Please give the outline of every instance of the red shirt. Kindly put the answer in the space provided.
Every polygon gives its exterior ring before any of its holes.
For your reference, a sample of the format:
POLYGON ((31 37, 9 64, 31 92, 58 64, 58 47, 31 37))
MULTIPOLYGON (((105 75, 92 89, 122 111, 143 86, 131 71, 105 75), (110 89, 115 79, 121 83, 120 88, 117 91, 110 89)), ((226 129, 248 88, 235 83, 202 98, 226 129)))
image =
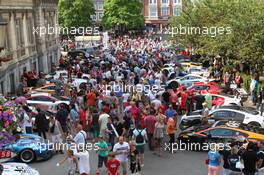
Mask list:
POLYGON ((156 119, 157 118, 153 115, 149 115, 145 117, 145 126, 147 130, 148 133, 153 134, 154 134, 156 119))
POLYGON ((117 172, 120 165, 120 162, 116 159, 112 159, 114 160, 108 160, 106 165, 107 169, 112 173, 110 174, 108 172, 108 175, 114 175, 118 175, 118 172, 117 172))
POLYGON ((88 106, 95 106, 96 104, 96 94, 93 92, 91 92, 87 94, 87 102, 88 106))

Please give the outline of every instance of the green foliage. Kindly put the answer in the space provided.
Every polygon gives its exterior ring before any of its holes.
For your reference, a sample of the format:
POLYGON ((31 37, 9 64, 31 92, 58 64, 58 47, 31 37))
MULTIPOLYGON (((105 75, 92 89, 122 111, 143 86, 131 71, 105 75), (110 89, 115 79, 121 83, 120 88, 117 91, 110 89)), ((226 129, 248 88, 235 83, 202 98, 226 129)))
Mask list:
POLYGON ((104 27, 108 29, 113 28, 119 26, 122 30, 129 29, 141 29, 144 25, 144 18, 142 14, 143 7, 143 3, 141 1, 137 0, 105 0, 104 3, 104 15, 102 21, 104 27))
POLYGON ((246 63, 254 65, 257 64, 259 69, 263 69, 264 41, 264 1, 262 0, 251 1, 245 0, 200 0, 192 4, 189 3, 187 8, 182 12, 181 16, 172 18, 171 23, 171 27, 177 27, 180 25, 187 27, 198 27, 202 29, 206 28, 214 30, 208 34, 199 34, 193 32, 193 34, 177 35, 174 38, 187 47, 193 47, 198 54, 215 55, 222 54, 224 58, 228 59, 235 65, 242 63, 246 63), (216 28, 218 31, 217 35, 212 34, 216 28), (219 29, 225 28, 225 30, 219 34, 219 29))
POLYGON ((251 80, 251 76, 247 74, 241 74, 242 79, 243 81, 242 85, 245 89, 245 90, 249 92, 251 80))
POLYGON ((66 27, 87 27, 91 26, 91 15, 95 14, 93 2, 92 0, 59 0, 59 22, 61 26, 66 27))

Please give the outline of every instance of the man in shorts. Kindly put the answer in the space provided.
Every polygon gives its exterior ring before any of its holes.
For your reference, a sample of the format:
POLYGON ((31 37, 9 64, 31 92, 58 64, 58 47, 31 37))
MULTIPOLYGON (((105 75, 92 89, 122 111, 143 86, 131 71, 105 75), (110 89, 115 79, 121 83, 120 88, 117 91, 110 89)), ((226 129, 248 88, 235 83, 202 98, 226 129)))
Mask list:
POLYGON ((116 159, 121 162, 120 163, 122 167, 123 173, 123 175, 126 175, 127 173, 128 157, 129 152, 130 148, 130 147, 128 143, 124 141, 124 137, 122 136, 120 136, 118 140, 118 143, 115 144, 113 149, 113 152, 117 153, 116 154, 116 159))

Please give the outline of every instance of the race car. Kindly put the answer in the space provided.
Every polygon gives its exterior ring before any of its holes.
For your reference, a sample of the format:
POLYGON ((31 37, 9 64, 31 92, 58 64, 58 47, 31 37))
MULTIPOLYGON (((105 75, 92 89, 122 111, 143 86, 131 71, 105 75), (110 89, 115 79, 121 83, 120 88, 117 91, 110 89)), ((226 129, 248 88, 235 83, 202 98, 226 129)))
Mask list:
MULTIPOLYGON (((259 114, 259 112, 250 108, 240 106, 236 105, 224 105, 226 106, 221 106, 217 108, 213 109, 209 112, 209 122, 213 123, 220 120, 233 120, 242 122, 242 123, 251 125, 256 126, 264 126, 264 117, 259 114)), ((198 111, 191 112, 187 117, 187 115, 183 115, 180 122, 179 126, 181 130, 183 130, 190 127, 195 125, 199 125, 201 122, 202 115, 202 111, 200 110, 198 111)))
POLYGON ((4 148, 5 150, 9 150, 15 153, 20 161, 24 163, 28 163, 32 162, 36 160, 46 160, 52 157, 53 153, 53 152, 50 145, 47 144, 42 137, 32 134, 20 134, 16 135, 16 139, 17 138, 15 142, 10 144, 5 145, 4 148))
POLYGON ((0 173, 2 175, 39 175, 39 172, 36 170, 32 168, 26 164, 24 163, 15 163, 12 162, 8 163, 4 163, 0 164, 0 167, 1 165, 3 169, 2 174, 0 170, 0 173))
POLYGON ((211 82, 205 83, 207 82, 195 82, 194 85, 187 89, 189 91, 192 93, 193 93, 197 92, 195 93, 201 92, 201 94, 207 94, 207 90, 210 94, 217 94, 223 91, 223 90, 220 86, 215 83, 211 82))
MULTIPOLYGON (((227 146, 231 143, 235 141, 238 137, 242 137, 246 140, 255 142, 264 140, 264 129, 259 127, 249 126, 246 125, 239 122, 233 121, 223 121, 225 122, 220 122, 216 125, 196 126, 194 126, 183 131, 179 134, 178 140, 184 143, 197 143, 195 144, 191 144, 192 147, 190 149, 197 151, 203 150, 201 146, 214 143, 215 144, 222 144, 222 146, 227 146)), ((203 151, 207 151, 209 150, 205 150, 203 151)))
POLYGON ((56 97, 51 95, 47 93, 39 93, 35 94, 31 94, 31 96, 27 98, 27 104, 31 106, 36 106, 40 107, 40 109, 47 111, 56 111, 59 104, 64 104, 69 105, 70 103, 69 99, 66 97, 60 97, 56 96, 56 97))

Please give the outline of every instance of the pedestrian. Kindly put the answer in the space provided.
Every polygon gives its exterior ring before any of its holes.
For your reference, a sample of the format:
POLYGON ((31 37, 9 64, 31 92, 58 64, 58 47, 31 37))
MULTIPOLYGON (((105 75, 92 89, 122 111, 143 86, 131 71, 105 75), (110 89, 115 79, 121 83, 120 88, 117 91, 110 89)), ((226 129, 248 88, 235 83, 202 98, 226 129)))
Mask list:
POLYGON ((112 152, 110 153, 109 154, 109 155, 107 163, 107 175, 119 175, 118 170, 120 166, 121 165, 119 160, 115 158, 115 154, 116 153, 112 152))
POLYGON ((65 161, 67 161, 67 175, 75 175, 78 170, 78 159, 73 155, 73 151, 71 150, 67 150, 67 153, 63 160, 61 160, 58 164, 57 162, 57 166, 62 166, 60 165, 64 164, 65 161))
POLYGON ((243 77, 241 77, 239 72, 237 72, 235 78, 235 82, 237 86, 237 88, 241 88, 242 78, 243 77))
POLYGON ((147 134, 146 130, 142 128, 141 124, 137 125, 135 129, 133 131, 133 140, 135 140, 137 152, 138 152, 140 166, 143 167, 144 165, 144 158, 145 146, 147 138, 147 134))
POLYGON ((254 143, 253 142, 249 142, 247 145, 246 151, 242 154, 242 157, 241 161, 244 166, 244 167, 243 171, 244 175, 255 175, 255 174, 257 171, 256 166, 258 159, 257 153, 255 149, 256 147, 254 143))
POLYGON ((104 137, 105 138, 107 138, 108 135, 107 130, 107 124, 110 117, 103 109, 99 117, 98 121, 100 129, 100 135, 104 137))
POLYGON ((55 147, 56 154, 58 152, 60 152, 62 154, 63 154, 62 145, 63 140, 62 137, 63 132, 60 124, 55 118, 54 116, 50 116, 49 121, 49 128, 48 133, 51 137, 51 140, 55 147))
POLYGON ((81 124, 78 124, 76 129, 77 131, 77 133, 73 139, 74 143, 78 145, 77 146, 81 145, 85 146, 86 145, 87 135, 87 134, 83 129, 81 124))
POLYGON ((61 126, 64 133, 67 133, 68 131, 67 125, 67 121, 69 113, 68 111, 64 105, 65 104, 60 104, 58 108, 58 110, 56 116, 56 120, 58 120, 59 121, 61 126))
POLYGON ((171 147, 170 151, 171 149, 172 151, 172 147, 175 142, 175 128, 176 130, 175 126, 175 122, 173 118, 169 118, 167 122, 167 133, 169 137, 169 144, 171 147))
POLYGON ((35 121, 36 128, 39 136, 43 136, 44 139, 47 139, 46 134, 47 129, 48 131, 48 121, 45 114, 44 113, 40 108, 37 108, 37 111, 38 113, 35 118, 36 118, 35 121))
POLYGON ((120 160, 121 168, 122 166, 123 175, 126 175, 127 173, 128 158, 129 150, 130 152, 130 147, 128 143, 124 141, 124 137, 122 136, 120 136, 118 140, 118 143, 115 144, 113 149, 113 152, 117 153, 116 154, 116 158, 119 162, 120 160))
POLYGON ((162 156, 161 151, 161 149, 164 137, 165 125, 166 116, 161 113, 161 110, 159 110, 157 116, 156 115, 156 120, 157 122, 155 124, 154 136, 156 143, 156 152, 153 153, 157 154, 160 158, 162 156))
POLYGON ((130 141, 130 168, 132 175, 140 175, 139 172, 141 171, 141 167, 139 153, 137 149, 136 150, 137 143, 132 141, 131 143, 130 141))
POLYGON ((107 167, 107 163, 109 152, 108 144, 107 144, 102 136, 99 136, 98 138, 98 142, 95 144, 97 145, 99 149, 97 150, 98 154, 98 168, 97 173, 100 174, 101 174, 101 170, 103 166, 104 163, 105 167, 107 167))
POLYGON ((208 92, 210 91, 206 90, 205 101, 207 103, 207 107, 210 109, 212 109, 212 95, 208 92))
POLYGON ((231 149, 230 155, 227 158, 228 163, 229 167, 228 170, 229 168, 229 174, 227 175, 243 175, 242 169, 237 168, 237 163, 240 162, 240 156, 238 154, 238 148, 237 146, 233 146, 231 149))
POLYGON ((79 145, 75 145, 77 149, 75 149, 73 150, 74 154, 78 160, 78 166, 80 175, 89 175, 90 173, 90 167, 89 152, 83 147, 79 145))
POLYGON ((219 150, 217 145, 213 145, 211 150, 208 153, 208 161, 209 159, 208 166, 208 175, 219 175, 220 170, 221 156, 218 151, 219 150))
POLYGON ((153 137, 155 129, 155 124, 157 120, 156 119, 155 115, 155 111, 153 108, 151 111, 150 109, 150 114, 146 116, 145 121, 144 121, 147 133, 148 138, 147 141, 148 139, 148 144, 149 150, 154 151, 154 145, 153 141, 154 143, 153 137))
POLYGON ((263 83, 259 96, 259 105, 260 103, 259 108, 261 116, 263 116, 264 108, 264 85, 263 83))

